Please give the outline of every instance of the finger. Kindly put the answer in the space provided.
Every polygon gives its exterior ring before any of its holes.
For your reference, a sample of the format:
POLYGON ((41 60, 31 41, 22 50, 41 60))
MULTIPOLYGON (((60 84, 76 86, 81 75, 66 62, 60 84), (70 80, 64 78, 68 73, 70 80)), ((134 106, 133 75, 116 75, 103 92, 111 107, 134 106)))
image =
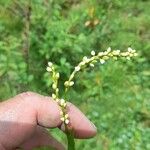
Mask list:
MULTIPOLYGON (((67 108, 70 120, 70 124, 73 129, 75 139, 76 138, 81 138, 79 139, 86 138, 90 138, 96 135, 97 131, 97 130, 94 124, 87 119, 87 117, 85 117, 85 115, 76 107, 72 104, 70 103, 68 103, 68 108, 67 108)), ((60 128, 64 131, 65 131, 64 125, 62 124, 60 128)))
MULTIPOLYGON (((61 126, 62 123, 60 119, 60 108, 56 102, 49 97, 46 97, 32 92, 28 92, 27 93, 23 93, 20 97, 24 99, 26 102, 26 104, 24 104, 24 107, 28 107, 31 106, 36 111, 35 116, 36 114, 36 119, 38 124, 45 127, 56 127, 61 126)), ((77 107, 70 103, 68 103, 68 112, 70 117, 70 121, 72 126, 75 133, 75 137, 80 138, 87 138, 95 136, 96 132, 96 128, 95 127, 77 107)), ((27 113, 26 115, 28 115, 27 113)))
POLYGON ((47 130, 42 127, 38 126, 37 127, 35 133, 34 135, 33 133, 33 136, 23 143, 21 147, 22 148, 26 150, 33 150, 31 149, 43 146, 47 146, 53 148, 57 150, 65 150, 64 146, 53 137, 53 136, 49 134, 47 130))

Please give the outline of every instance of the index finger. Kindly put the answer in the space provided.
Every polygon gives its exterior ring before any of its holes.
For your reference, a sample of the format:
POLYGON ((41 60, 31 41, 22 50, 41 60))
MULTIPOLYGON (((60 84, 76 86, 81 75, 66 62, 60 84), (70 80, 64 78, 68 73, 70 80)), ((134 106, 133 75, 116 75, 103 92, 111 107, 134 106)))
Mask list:
MULTIPOLYGON (((87 118, 76 106, 71 103, 67 103, 68 107, 67 109, 68 111, 70 122, 70 124, 73 130, 73 133, 75 138, 81 138, 79 139, 86 138, 90 138, 95 136, 97 132, 97 130, 94 124, 88 119, 87 118)), ((60 128, 61 128, 61 130, 65 131, 64 125, 62 124, 60 128)))

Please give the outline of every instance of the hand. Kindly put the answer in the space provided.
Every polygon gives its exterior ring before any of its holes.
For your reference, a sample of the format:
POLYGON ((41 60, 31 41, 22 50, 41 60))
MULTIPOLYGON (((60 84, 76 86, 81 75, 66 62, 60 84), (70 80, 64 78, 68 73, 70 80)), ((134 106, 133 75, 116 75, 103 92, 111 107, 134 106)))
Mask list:
MULTIPOLYGON (((53 137, 49 134, 45 128, 53 128, 58 127, 63 130, 62 123, 60 119, 60 109, 56 102, 52 98, 43 96, 32 92, 27 92, 17 95, 17 96, 6 101, 0 103, 0 150, 15 150, 18 148, 22 148, 26 150, 31 150, 36 147, 43 146, 47 146, 55 148, 57 150, 65 150, 64 146, 60 143, 53 137)), ((83 114, 79 109, 72 104, 68 102, 68 113, 70 118, 70 122, 75 132, 75 138, 89 138, 95 136, 96 132, 96 128, 83 114)))

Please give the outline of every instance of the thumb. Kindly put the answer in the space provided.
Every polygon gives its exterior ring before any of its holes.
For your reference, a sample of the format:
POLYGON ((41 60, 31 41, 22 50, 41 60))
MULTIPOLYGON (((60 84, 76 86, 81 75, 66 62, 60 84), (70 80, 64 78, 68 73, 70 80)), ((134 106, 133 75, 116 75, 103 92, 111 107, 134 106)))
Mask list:
MULTIPOLYGON (((39 94, 32 92, 24 92, 15 97, 15 99, 20 100, 18 101, 23 100, 24 105, 21 106, 26 107, 28 107, 30 111, 30 109, 34 110, 36 120, 38 125, 39 125, 50 128, 56 127, 61 125, 62 121, 60 119, 60 108, 59 106, 51 97, 43 96, 39 94), (31 106, 31 109, 30 108, 31 106)), ((30 115, 27 113, 23 115, 30 115)))

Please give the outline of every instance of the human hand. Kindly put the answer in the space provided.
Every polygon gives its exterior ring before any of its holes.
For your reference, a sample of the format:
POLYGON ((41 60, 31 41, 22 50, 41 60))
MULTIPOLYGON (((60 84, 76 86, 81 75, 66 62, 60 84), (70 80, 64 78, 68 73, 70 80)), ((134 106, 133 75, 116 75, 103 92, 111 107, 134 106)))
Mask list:
MULTIPOLYGON (((57 150, 65 150, 64 146, 60 143, 53 137, 48 132, 45 128, 54 128, 58 127, 63 130, 62 122, 60 119, 60 109, 58 105, 52 98, 43 96, 36 93, 30 92, 25 92, 14 97, 6 101, 0 103, 0 150, 15 150, 18 148, 22 148, 26 150, 31 150, 36 147, 44 146, 48 146, 53 148, 57 150)), ((68 113, 70 118, 70 122, 75 132, 75 138, 89 138, 95 136, 96 132, 96 128, 83 114, 79 109, 72 104, 68 102, 68 113)))

